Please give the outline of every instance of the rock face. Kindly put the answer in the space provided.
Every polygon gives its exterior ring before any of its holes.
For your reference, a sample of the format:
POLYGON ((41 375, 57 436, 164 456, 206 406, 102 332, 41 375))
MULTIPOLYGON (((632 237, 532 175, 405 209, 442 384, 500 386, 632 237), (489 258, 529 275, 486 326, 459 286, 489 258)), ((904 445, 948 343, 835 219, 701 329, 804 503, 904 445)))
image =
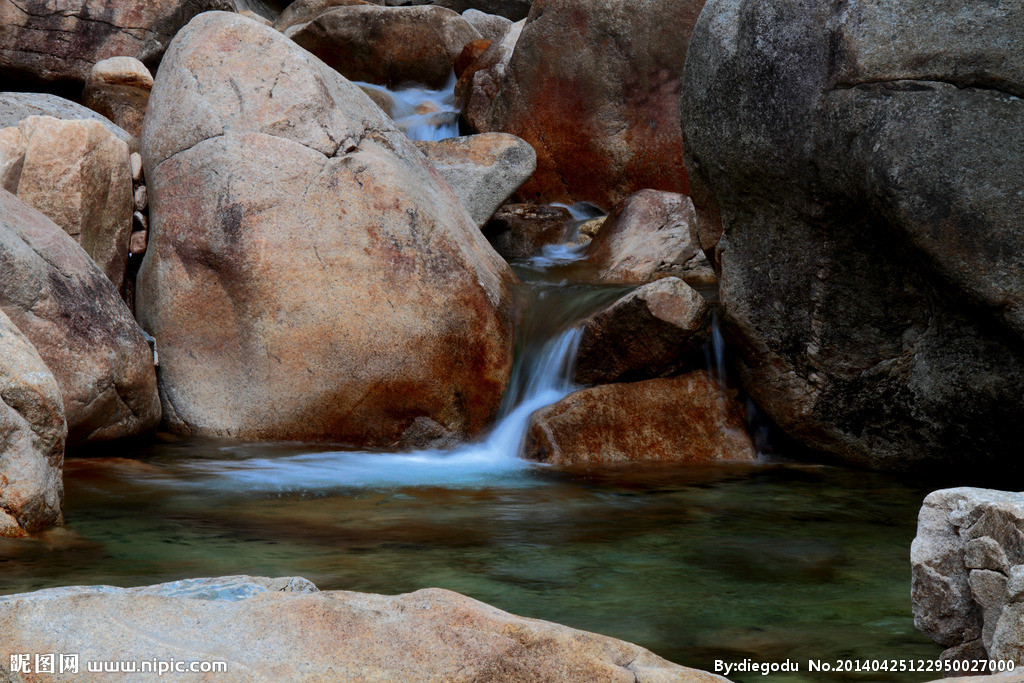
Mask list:
POLYGON ((668 0, 654 4, 643 0, 537 0, 532 8, 490 112, 488 130, 508 132, 527 140, 538 152, 538 169, 534 177, 519 193, 526 200, 546 202, 591 201, 607 210, 638 189, 649 188, 686 193, 687 182, 681 150, 680 114, 678 105, 679 85, 690 34, 704 0, 668 0))
POLYGON ((505 259, 525 258, 534 255, 541 247, 562 242, 565 236, 567 224, 571 221, 572 217, 569 211, 562 207, 527 204, 510 204, 502 207, 484 227, 483 232, 494 248, 505 259))
POLYGON ((133 203, 131 171, 128 146, 99 123, 91 120, 62 120, 51 117, 28 117, 16 127, 0 129, 0 186, 47 216, 78 242, 119 290, 123 286, 132 224, 133 203))
POLYGON ((508 65, 526 22, 524 19, 510 26, 500 39, 493 39, 488 48, 461 73, 455 87, 456 100, 466 122, 471 129, 481 133, 490 132, 490 112, 493 101, 505 79, 508 65))
POLYGON ((755 456, 751 442, 743 426, 740 409, 705 371, 696 371, 680 377, 648 380, 634 383, 602 385, 578 391, 534 414, 526 435, 525 457, 550 464, 581 467, 639 463, 686 463, 753 460, 755 456))
POLYGON ((111 282, 73 239, 46 217, 5 190, 0 190, 0 273, 0 307, 33 345, 55 376, 62 395, 68 424, 68 446, 140 434, 154 428, 161 420, 151 348, 111 282))
POLYGON ((142 142, 150 204, 149 246, 138 279, 137 309, 142 326, 156 337, 160 358, 160 383, 167 425, 176 432, 250 439, 326 440, 386 446, 396 443, 417 417, 426 416, 458 435, 474 434, 494 417, 510 372, 512 348, 511 270, 492 250, 441 176, 358 88, 274 30, 230 13, 205 13, 182 30, 163 61, 152 95, 142 142))
POLYGON ((297 0, 286 7, 274 23, 273 27, 289 36, 293 34, 297 28, 314 20, 319 16, 335 8, 353 5, 382 5, 384 2, 366 2, 362 0, 297 0))
MULTIPOLYGON (((682 681, 708 683, 726 680, 708 673, 675 665, 636 645, 548 622, 518 617, 454 592, 433 588, 396 596, 318 590, 304 578, 268 579, 242 576, 192 580, 139 588, 75 587, 0 597, 0 624, 6 639, 0 646, 0 675, 9 675, 10 652, 80 652, 80 662, 110 659, 148 661, 167 657, 167 651, 202 653, 202 660, 227 662, 227 671, 212 676, 222 681, 265 680, 400 680, 405 681, 548 680, 554 671, 560 681, 682 681)), ((33 680, 51 680, 34 674, 33 680)))
POLYGON ((506 18, 512 21, 519 21, 526 18, 531 8, 531 0, 436 0, 435 4, 451 9, 463 15, 468 11, 477 11, 506 18))
POLYGON ((83 102, 90 108, 113 122, 136 137, 140 136, 144 116, 153 79, 148 69, 139 60, 129 57, 113 57, 99 62, 92 68, 82 96, 83 102))
POLYGON ((513 22, 505 17, 480 11, 475 9, 468 9, 460 14, 478 31, 482 38, 493 43, 503 40, 513 26, 513 22))
POLYGON ((231 0, 148 0, 142 3, 123 0, 65 0, 57 6, 49 0, 0 0, 0 70, 15 83, 36 86, 46 84, 83 86, 94 63, 110 57, 123 56, 134 57, 148 64, 155 65, 177 30, 198 13, 209 10, 234 8, 231 0))
POLYGON ((947 649, 943 658, 970 660, 1012 660, 1019 668, 1024 662, 1024 494, 973 488, 936 490, 926 498, 920 513, 918 531, 911 550, 913 573, 913 609, 917 628, 947 649))
POLYGON ((536 154, 528 143, 509 134, 490 133, 435 141, 416 142, 417 147, 438 170, 466 208, 478 226, 483 226, 530 176, 536 168, 536 154))
POLYGON ((332 9, 290 34, 298 44, 350 79, 392 86, 410 82, 441 88, 449 79, 456 59, 466 45, 482 37, 468 22, 455 12, 437 6, 383 7, 368 5, 354 5, 332 9))
POLYGON ((138 147, 138 140, 133 136, 93 110, 69 100, 50 94, 38 93, 3 92, 0 95, 0 128, 16 126, 23 120, 31 116, 49 116, 64 120, 94 120, 99 122, 119 139, 123 140, 134 152, 138 147))
POLYGON ((61 508, 63 499, 62 467, 65 439, 67 430, 60 390, 54 377, 34 348, 4 313, 0 310, 0 537, 20 537, 62 522, 61 508))
POLYGON ((604 220, 600 230, 590 243, 586 252, 588 261, 598 269, 598 276, 602 281, 623 284, 642 284, 662 277, 675 276, 694 286, 713 284, 716 278, 713 270, 701 249, 695 229, 695 214, 692 202, 684 195, 653 190, 643 190, 628 197, 604 220))
POLYGON ((691 40, 681 101, 693 195, 701 213, 702 247, 717 248, 721 271, 724 333, 738 351, 741 380, 757 402, 784 430, 807 445, 856 464, 882 468, 914 468, 936 463, 1009 464, 1018 460, 1024 374, 1024 233, 1019 228, 1024 202, 1024 71, 1017 56, 1024 52, 1024 4, 974 3, 966 31, 963 2, 948 0, 858 0, 837 4, 785 0, 768 4, 751 0, 709 0, 691 40))
POLYGON ((638 288, 583 322, 576 364, 575 381, 585 385, 644 379, 668 375, 678 371, 701 349, 710 330, 712 311, 705 299, 682 281, 674 278, 665 278, 638 288))

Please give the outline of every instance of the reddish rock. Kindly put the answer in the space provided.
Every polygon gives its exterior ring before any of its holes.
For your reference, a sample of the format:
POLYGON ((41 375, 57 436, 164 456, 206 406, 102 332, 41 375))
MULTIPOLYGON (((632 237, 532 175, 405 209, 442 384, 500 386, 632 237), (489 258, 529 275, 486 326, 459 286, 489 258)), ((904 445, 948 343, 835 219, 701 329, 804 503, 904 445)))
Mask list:
POLYGON ((568 210, 561 207, 526 204, 511 204, 501 207, 483 229, 484 234, 498 253, 508 260, 532 256, 544 245, 561 243, 565 235, 566 225, 572 218, 568 210))

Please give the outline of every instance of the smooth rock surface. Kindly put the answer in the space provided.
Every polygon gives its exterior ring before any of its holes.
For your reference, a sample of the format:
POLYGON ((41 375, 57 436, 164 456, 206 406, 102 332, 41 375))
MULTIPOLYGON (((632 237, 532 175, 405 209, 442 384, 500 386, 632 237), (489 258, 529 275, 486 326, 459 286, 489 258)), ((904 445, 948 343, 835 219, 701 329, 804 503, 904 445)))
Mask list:
POLYGON ((90 72, 82 97, 84 104, 136 137, 141 136, 141 130, 149 95, 153 82, 153 77, 144 64, 138 60, 130 57, 113 57, 96 63, 90 72))
POLYGON ((160 382, 167 426, 176 432, 247 439, 317 440, 392 446, 420 415, 459 435, 475 434, 492 421, 510 373, 512 351, 511 270, 490 247, 449 187, 403 133, 357 87, 273 29, 229 13, 205 13, 180 32, 157 74, 142 141, 151 214, 147 252, 138 279, 137 310, 142 326, 156 338, 160 357, 160 382))
POLYGON ((806 446, 863 467, 910 470, 943 466, 953 470, 1019 467, 1024 371, 1024 178, 1024 31, 1024 3, 964 3, 957 0, 854 0, 842 3, 810 3, 802 1, 709 0, 691 40, 681 102, 694 200, 700 213, 700 242, 720 262, 723 333, 737 352, 741 383, 768 417, 806 446))
POLYGON ((31 116, 49 116, 64 120, 94 120, 100 122, 113 134, 127 144, 134 153, 138 148, 138 139, 105 117, 90 109, 77 103, 52 94, 42 93, 0 92, 0 128, 16 126, 23 120, 31 116))
POLYGON ((54 377, 32 345, 14 325, 4 312, 0 309, 0 537, 19 537, 62 523, 61 509, 63 498, 62 465, 67 429, 60 390, 54 377))
POLYGON ((391 680, 412 681, 551 680, 586 683, 594 681, 715 683, 725 678, 675 665, 634 644, 548 622, 519 617, 451 591, 431 588, 396 596, 318 590, 304 578, 269 579, 240 576, 190 580, 139 588, 77 587, 0 597, 0 631, 7 635, 0 645, 0 676, 8 676, 9 654, 23 652, 79 652, 81 661, 114 660, 150 661, 174 656, 226 662, 228 671, 210 676, 217 681, 391 680))
POLYGON ((133 209, 131 170, 128 146, 98 122, 90 120, 62 120, 51 117, 28 117, 15 128, 0 129, 0 186, 43 213, 78 242, 119 290, 123 287, 127 261, 133 209))
POLYGON ((598 269, 598 276, 602 281, 623 284, 640 284, 670 276, 678 277, 693 286, 713 284, 716 278, 713 270, 701 249, 695 229, 695 216, 693 204, 685 195, 653 190, 642 190, 631 195, 616 207, 604 221, 586 251, 588 262, 598 269))
POLYGON ((466 208, 478 226, 483 226, 531 175, 536 167, 536 154, 528 143, 511 135, 496 133, 489 133, 435 141, 416 142, 416 146, 438 170, 466 208))
POLYGON ((686 56, 689 36, 705 0, 588 0, 536 0, 490 110, 488 130, 512 133, 532 144, 538 154, 538 169, 533 179, 522 188, 519 195, 526 201, 571 203, 588 200, 607 210, 633 192, 646 188, 686 193, 687 181, 683 162, 679 106, 680 78, 686 56))
POLYGON ((332 9, 290 34, 296 42, 349 79, 374 83, 391 87, 406 83, 416 83, 439 89, 446 84, 452 72, 455 61, 466 45, 482 37, 468 22, 455 12, 437 6, 382 7, 370 5, 353 5, 332 9))
POLYGON ((483 39, 490 40, 492 43, 502 41, 513 26, 513 21, 500 15, 486 13, 476 9, 468 9, 460 14, 465 19, 476 29, 483 39))
POLYGON ((566 227, 572 218, 570 212, 563 207, 528 204, 507 204, 499 209, 483 228, 483 233, 497 252, 507 260, 530 257, 536 253, 542 246, 561 243, 566 235, 566 227))
POLYGON ((74 240, 37 210, 0 188, 0 273, 0 307, 33 345, 56 378, 62 395, 68 428, 68 446, 137 435, 153 429, 160 421, 160 410, 152 352, 144 336, 112 283, 74 240))
POLYGON ((710 330, 712 310, 702 295, 677 278, 671 276, 640 287, 583 321, 582 330, 576 362, 575 382, 586 385, 646 379, 669 375, 683 368, 702 347, 710 330))
POLYGON ((524 448, 525 458, 562 466, 586 467, 640 463, 695 463, 725 461, 752 461, 755 457, 754 449, 744 428, 740 406, 704 371, 696 371, 683 376, 630 383, 601 385, 574 392, 558 402, 536 412, 531 418, 524 448))

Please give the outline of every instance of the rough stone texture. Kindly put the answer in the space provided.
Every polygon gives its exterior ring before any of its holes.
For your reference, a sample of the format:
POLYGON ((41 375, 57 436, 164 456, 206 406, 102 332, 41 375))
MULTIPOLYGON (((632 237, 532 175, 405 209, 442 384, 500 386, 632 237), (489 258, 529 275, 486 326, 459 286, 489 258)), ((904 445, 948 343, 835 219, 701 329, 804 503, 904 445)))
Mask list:
POLYGON ((0 309, 0 536, 19 537, 62 523, 61 509, 63 498, 62 468, 64 447, 67 430, 60 390, 54 377, 32 345, 0 309))
POLYGON ((438 170, 466 208, 477 225, 482 227, 531 175, 536 167, 536 154, 528 143, 509 134, 489 133, 435 141, 416 142, 417 147, 438 170))
MULTIPOLYGON (((265 579, 242 576, 184 581, 141 588, 77 587, 0 597, 0 677, 8 676, 11 652, 77 652, 82 661, 167 659, 168 654, 228 662, 228 672, 213 674, 209 680, 226 681, 277 680, 516 681, 556 679, 569 682, 724 682, 719 676, 675 665, 634 644, 544 621, 519 617, 451 591, 433 588, 395 596, 319 590, 303 578, 265 579)), ((33 681, 54 680, 34 673, 33 681)))
POLYGON ((314 20, 319 16, 334 8, 355 5, 382 5, 384 2, 366 2, 362 0, 297 0, 285 8, 274 23, 273 27, 289 36, 299 27, 314 20))
POLYGON ((483 39, 489 40, 493 43, 502 41, 512 28, 513 22, 509 19, 495 14, 491 14, 475 9, 468 9, 460 14, 476 29, 483 39))
POLYGON ((638 288, 584 321, 576 362, 575 381, 585 385, 645 379, 673 374, 683 368, 702 347, 710 329, 712 311, 704 297, 676 277, 662 279, 638 288))
POLYGON ((598 277, 603 281, 624 284, 641 284, 663 277, 675 276, 694 286, 712 284, 716 281, 714 272, 701 249, 695 229, 695 217, 693 203, 684 195, 653 190, 643 190, 632 195, 615 207, 589 245, 586 252, 588 261, 598 269, 598 277))
POLYGON ((149 95, 153 82, 153 78, 148 69, 139 60, 129 57, 113 57, 97 63, 92 69, 82 95, 82 100, 85 105, 113 122, 136 137, 141 136, 141 130, 149 95))
POLYGON ((119 290, 123 287, 131 229, 133 205, 131 170, 128 147, 98 122, 89 120, 62 120, 51 117, 28 117, 15 128, 0 129, 0 186, 43 213, 77 241, 119 290))
POLYGON ((62 394, 67 421, 69 446, 141 434, 155 427, 161 419, 152 352, 144 336, 111 282, 73 239, 43 215, 5 190, 0 189, 0 284, 0 307, 34 346, 56 378, 62 394))
POLYGON ((500 208, 483 228, 483 233, 497 252, 507 260, 532 256, 544 245, 558 244, 563 241, 566 235, 566 226, 572 219, 570 212, 563 207, 526 204, 509 204, 500 208))
POLYGON ((95 63, 110 57, 123 56, 134 57, 151 66, 155 65, 177 30, 198 13, 214 9, 233 9, 232 0, 149 0, 142 2, 123 0, 66 0, 56 3, 51 0, 0 0, 0 71, 14 83, 33 86, 48 85, 82 87, 95 63))
POLYGON ((358 88, 274 30, 233 14, 208 12, 192 21, 176 38, 157 75, 142 141, 150 206, 149 245, 138 279, 137 312, 144 328, 156 337, 160 358, 160 383, 167 425, 176 432, 250 439, 325 440, 391 446, 417 416, 427 416, 459 435, 475 434, 493 419, 510 372, 512 351, 511 270, 492 250, 446 183, 415 147, 358 88))
POLYGON ((151 90, 153 83, 153 77, 148 68, 140 61, 131 57, 120 56, 106 59, 96 63, 90 71, 86 85, 120 85, 137 87, 147 90, 151 90))
POLYGON ((743 425, 741 410, 732 396, 727 393, 704 371, 696 371, 683 376, 622 384, 607 384, 578 391, 532 415, 526 436, 525 458, 562 466, 595 466, 637 463, 686 463, 754 460, 755 452, 743 425))
POLYGON ((913 611, 917 628, 947 649, 943 658, 979 660, 1013 660, 1018 668, 1024 663, 1024 494, 972 488, 936 490, 925 499, 919 518, 918 531, 911 550, 913 611))
POLYGON ((1024 231, 1019 230, 1024 208, 1024 38, 1024 3, 964 3, 957 0, 856 0, 834 3, 709 0, 691 40, 681 100, 694 199, 701 214, 701 243, 705 250, 716 249, 722 275, 723 331, 737 351, 742 384, 777 424, 806 445, 858 465, 882 468, 1009 466, 1019 461, 1024 373, 1024 231))
POLYGON ((646 188, 686 193, 687 181, 683 160, 678 95, 689 36, 705 0, 588 0, 537 0, 532 8, 490 112, 488 130, 508 132, 527 140, 538 152, 538 169, 533 179, 522 188, 519 195, 530 201, 573 203, 586 200, 608 210, 631 193, 646 188))
POLYGON ((508 19, 512 21, 519 21, 526 18, 531 8, 531 0, 436 0, 433 4, 445 7, 464 15, 468 11, 479 11, 508 19))
POLYGON ((329 10, 290 35, 296 42, 349 79, 393 86, 411 82, 439 88, 447 84, 455 61, 466 45, 482 37, 464 18, 452 11, 436 6, 386 7, 353 5, 329 10))
POLYGON ((525 19, 512 24, 500 40, 493 40, 490 46, 460 74, 455 87, 456 101, 468 126, 479 133, 490 132, 490 112, 493 100, 504 80, 516 44, 526 23, 525 19))
POLYGON ((138 148, 138 139, 103 116, 84 106, 52 94, 40 93, 0 92, 0 128, 16 126, 23 120, 31 116, 49 116, 64 120, 94 120, 99 122, 117 137, 125 142, 134 153, 138 148))

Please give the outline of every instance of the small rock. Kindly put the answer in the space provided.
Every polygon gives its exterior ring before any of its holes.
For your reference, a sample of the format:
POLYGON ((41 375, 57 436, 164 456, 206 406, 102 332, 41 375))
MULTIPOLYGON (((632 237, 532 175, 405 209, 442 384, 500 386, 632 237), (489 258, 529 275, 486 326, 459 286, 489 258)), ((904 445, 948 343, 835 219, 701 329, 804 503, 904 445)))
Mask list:
POLYGON ((134 207, 137 212, 142 212, 148 207, 148 193, 145 185, 140 185, 135 189, 134 196, 134 207))
POLYGON ((133 183, 138 184, 142 183, 143 179, 143 161, 141 155, 137 152, 133 152, 130 156, 130 164, 133 183))
POLYGON ((131 86, 151 91, 153 84, 153 77, 148 68, 140 60, 130 57, 121 56, 102 60, 93 66, 86 82, 86 86, 111 85, 131 86))
POLYGON ((135 211, 133 215, 133 232, 144 231, 148 229, 148 220, 145 214, 139 211, 135 211))
POLYGON ((132 233, 130 245, 130 253, 136 256, 140 256, 145 253, 148 241, 148 231, 144 229, 132 233))
POLYGON ((497 252, 507 260, 532 256, 543 246, 562 242, 565 238, 566 226, 572 219, 570 212, 562 207, 527 204, 509 204, 500 208, 483 228, 483 233, 497 252))

